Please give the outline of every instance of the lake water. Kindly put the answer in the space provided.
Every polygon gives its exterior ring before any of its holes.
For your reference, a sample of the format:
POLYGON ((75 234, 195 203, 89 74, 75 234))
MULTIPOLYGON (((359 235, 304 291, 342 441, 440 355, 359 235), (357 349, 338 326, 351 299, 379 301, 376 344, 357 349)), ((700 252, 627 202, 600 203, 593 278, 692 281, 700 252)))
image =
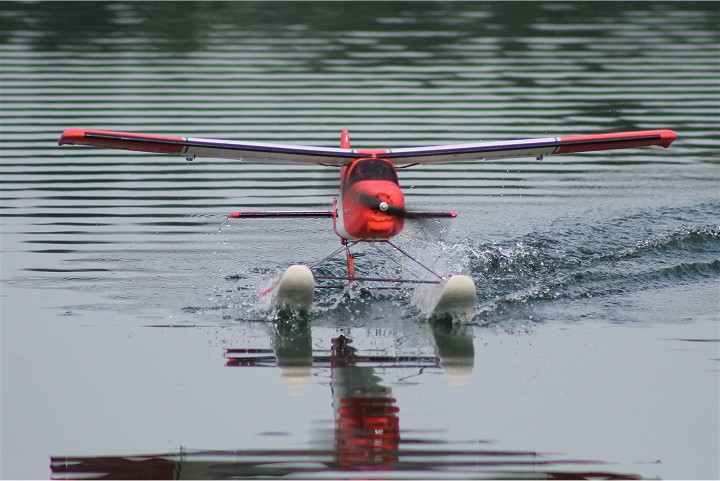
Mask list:
MULTIPOLYGON (((234 477, 375 478, 648 477, 692 479, 720 477, 719 445, 720 273, 720 16, 716 3, 667 2, 321 3, 90 2, 82 4, 1 2, 0 6, 2 265, 2 478, 225 478, 234 477), (282 268, 293 263, 315 263, 340 245, 329 220, 236 220, 220 228, 227 213, 242 209, 329 209, 338 181, 335 169, 178 158, 128 152, 56 146, 61 131, 73 127, 337 146, 341 129, 349 128, 353 147, 377 148, 637 129, 673 128, 680 137, 669 149, 655 148, 410 168, 399 173, 410 207, 456 211, 458 219, 410 224, 396 242, 439 272, 470 274, 477 285, 478 302, 468 324, 433 325, 416 309, 411 292, 323 290, 307 323, 271 322, 258 297, 282 268)), ((359 269, 391 268, 383 254, 370 249, 358 253, 359 269)), ((340 259, 328 266, 330 273, 343 273, 340 259)))

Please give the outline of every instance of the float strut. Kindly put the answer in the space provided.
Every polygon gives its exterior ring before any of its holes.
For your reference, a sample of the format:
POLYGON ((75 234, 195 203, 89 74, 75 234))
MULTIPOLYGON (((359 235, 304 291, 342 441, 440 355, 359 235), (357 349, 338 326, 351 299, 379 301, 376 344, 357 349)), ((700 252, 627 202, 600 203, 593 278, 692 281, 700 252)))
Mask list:
POLYGON ((342 242, 345 247, 346 245, 346 256, 348 277, 349 283, 353 283, 355 276, 355 259, 354 255, 350 250, 348 246, 347 247, 348 241, 343 238, 342 242))

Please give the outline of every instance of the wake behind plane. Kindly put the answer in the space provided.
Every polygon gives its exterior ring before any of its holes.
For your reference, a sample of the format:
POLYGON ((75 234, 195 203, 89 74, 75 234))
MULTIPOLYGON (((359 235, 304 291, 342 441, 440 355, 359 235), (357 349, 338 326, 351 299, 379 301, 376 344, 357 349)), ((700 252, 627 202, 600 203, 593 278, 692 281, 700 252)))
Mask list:
POLYGON ((467 318, 473 310, 476 299, 476 288, 472 278, 461 273, 437 273, 390 240, 402 233, 406 220, 429 218, 456 218, 456 212, 420 211, 406 209, 404 194, 399 183, 397 169, 431 164, 529 157, 541 159, 545 156, 652 146, 669 147, 677 137, 675 132, 667 129, 494 141, 389 149, 352 149, 347 129, 341 132, 339 148, 323 147, 97 130, 69 129, 60 136, 59 145, 75 145, 183 156, 189 161, 205 157, 230 159, 260 163, 284 163, 326 166, 340 168, 340 189, 329 211, 241 211, 230 213, 227 219, 321 217, 332 219, 334 232, 340 239, 342 246, 311 267, 302 264, 290 265, 262 296, 271 295, 273 312, 303 313, 311 310, 316 288, 331 287, 323 282, 414 284, 425 290, 422 310, 431 317, 467 318), (426 272, 426 278, 408 278, 361 277, 356 275, 354 249, 360 244, 385 245, 396 251, 426 272), (346 276, 325 276, 318 273, 317 268, 332 258, 345 253, 347 272, 346 276))

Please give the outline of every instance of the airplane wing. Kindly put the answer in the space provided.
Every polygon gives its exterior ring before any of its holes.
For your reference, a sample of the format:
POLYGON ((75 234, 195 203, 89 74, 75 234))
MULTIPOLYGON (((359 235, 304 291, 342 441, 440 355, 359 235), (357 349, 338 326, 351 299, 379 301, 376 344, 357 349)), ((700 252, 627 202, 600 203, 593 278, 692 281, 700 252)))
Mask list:
POLYGON ((357 151, 349 149, 303 146, 285 144, 263 143, 189 137, 171 136, 95 130, 69 129, 62 133, 58 145, 78 145, 165 154, 182 155, 189 158, 200 157, 210 157, 241 160, 249 162, 280 163, 298 163, 340 165, 348 164, 354 159, 359 157, 357 151))
POLYGON ((391 159, 394 163, 413 164, 468 161, 530 156, 541 158, 546 155, 552 155, 653 146, 668 147, 678 136, 673 130, 652 130, 650 131, 639 131, 553 137, 483 142, 390 150, 381 157, 391 159))
POLYGON ((299 163, 340 166, 348 164, 354 159, 361 157, 379 157, 388 159, 397 165, 442 163, 517 157, 541 157, 548 155, 653 146, 667 147, 678 137, 673 130, 654 130, 495 141, 408 148, 365 150, 252 142, 94 130, 68 129, 60 136, 59 145, 78 145, 165 154, 183 155, 188 158, 201 157, 214 157, 266 163, 299 163))

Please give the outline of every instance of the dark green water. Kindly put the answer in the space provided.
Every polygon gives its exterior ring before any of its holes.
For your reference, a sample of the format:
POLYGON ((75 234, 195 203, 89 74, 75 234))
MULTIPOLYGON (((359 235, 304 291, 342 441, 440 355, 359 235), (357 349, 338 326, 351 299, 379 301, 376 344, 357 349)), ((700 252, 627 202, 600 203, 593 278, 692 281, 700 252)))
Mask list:
MULTIPOLYGON (((2 236, 2 478, 78 477, 80 473, 201 478, 268 476, 420 478, 607 477, 718 478, 720 267, 720 35, 717 2, 322 3, 106 2, 1 3, 0 8, 0 181, 2 236), (328 209, 337 186, 337 171, 318 167, 274 166, 205 159, 186 164, 183 158, 56 146, 61 131, 73 127, 337 146, 341 129, 350 129, 353 147, 393 147, 636 129, 673 128, 680 137, 669 149, 658 148, 410 168, 399 173, 409 205, 422 209, 456 210, 460 217, 449 222, 408 225, 398 243, 437 270, 471 274, 479 290, 472 323, 456 327, 428 325, 408 292, 319 292, 316 311, 307 324, 288 326, 267 321, 258 296, 285 265, 319 260, 339 245, 328 220, 251 220, 220 227, 227 213, 241 209, 328 209), (340 411, 347 399, 382 399, 364 408, 386 421, 385 438, 348 428, 340 411), (357 352, 342 369, 326 359, 340 334, 352 339, 357 352), (313 366, 298 372, 283 365, 283 353, 311 353, 313 366)), ((384 256, 371 249, 358 255, 359 269, 393 269, 384 256)), ((329 265, 329 274, 343 273, 340 260, 329 265)))

